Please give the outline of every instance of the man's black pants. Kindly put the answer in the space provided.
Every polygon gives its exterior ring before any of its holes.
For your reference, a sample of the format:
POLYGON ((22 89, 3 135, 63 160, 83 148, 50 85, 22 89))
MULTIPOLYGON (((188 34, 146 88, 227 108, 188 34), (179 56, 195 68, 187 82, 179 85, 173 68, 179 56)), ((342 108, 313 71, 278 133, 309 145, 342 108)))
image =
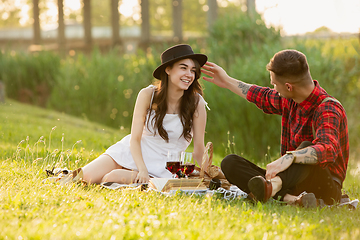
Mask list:
MULTIPOLYGON (((316 165, 292 164, 289 168, 284 171, 276 175, 282 179, 282 188, 273 198, 283 200, 283 197, 287 194, 295 195, 296 196, 300 194, 304 191, 315 194, 316 198, 324 200, 325 204, 330 205, 340 201, 341 197, 341 185, 334 181, 329 170, 321 168, 316 165)), ((261 176, 265 177, 266 169, 261 168, 242 157, 234 154, 232 154, 225 157, 221 163, 221 168, 225 176, 229 182, 237 186, 246 193, 250 193, 248 186, 248 182, 252 177, 261 175, 261 176)))

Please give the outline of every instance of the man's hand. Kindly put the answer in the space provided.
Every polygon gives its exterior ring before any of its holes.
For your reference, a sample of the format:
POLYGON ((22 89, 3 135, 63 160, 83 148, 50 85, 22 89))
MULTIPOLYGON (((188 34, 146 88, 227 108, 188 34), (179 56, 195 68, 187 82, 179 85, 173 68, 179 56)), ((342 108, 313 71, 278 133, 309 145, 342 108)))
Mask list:
POLYGON ((228 75, 223 68, 211 62, 208 62, 202 67, 201 72, 211 77, 203 77, 203 79, 207 81, 215 84, 220 87, 229 89, 230 90, 236 94, 246 99, 246 97, 247 93, 252 85, 233 78, 229 76, 228 75))
POLYGON ((266 169, 266 173, 265 177, 267 180, 271 180, 272 178, 276 177, 277 174, 285 170, 290 167, 290 166, 293 162, 294 157, 292 156, 294 155, 286 154, 280 158, 271 163, 267 164, 266 169))
POLYGON ((229 77, 223 68, 222 68, 214 63, 210 62, 206 62, 205 66, 204 64, 201 70, 201 72, 211 77, 203 77, 203 79, 209 82, 211 82, 222 88, 228 88, 226 79, 229 78, 229 77))

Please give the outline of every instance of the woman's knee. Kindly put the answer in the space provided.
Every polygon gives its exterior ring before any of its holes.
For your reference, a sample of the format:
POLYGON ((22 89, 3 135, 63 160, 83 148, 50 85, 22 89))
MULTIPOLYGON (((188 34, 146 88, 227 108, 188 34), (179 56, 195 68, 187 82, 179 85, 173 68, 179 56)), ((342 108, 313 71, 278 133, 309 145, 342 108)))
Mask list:
POLYGON ((83 175, 83 180, 87 182, 96 183, 100 183, 104 176, 110 172, 115 169, 118 169, 120 166, 109 156, 104 154, 102 155, 101 155, 97 158, 83 167, 82 166, 84 177, 83 175))
POLYGON ((82 168, 83 170, 83 181, 84 181, 90 184, 91 183, 100 183, 101 179, 104 176, 100 174, 99 174, 91 169, 87 168, 82 168))

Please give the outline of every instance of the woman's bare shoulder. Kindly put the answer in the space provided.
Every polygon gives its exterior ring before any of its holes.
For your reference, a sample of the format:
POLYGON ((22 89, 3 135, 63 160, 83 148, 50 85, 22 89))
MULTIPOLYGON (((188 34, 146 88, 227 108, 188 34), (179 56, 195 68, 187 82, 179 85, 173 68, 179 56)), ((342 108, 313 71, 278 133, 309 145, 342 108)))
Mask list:
POLYGON ((155 87, 151 85, 150 86, 143 88, 140 90, 138 95, 145 98, 152 96, 153 93, 155 89, 155 87))

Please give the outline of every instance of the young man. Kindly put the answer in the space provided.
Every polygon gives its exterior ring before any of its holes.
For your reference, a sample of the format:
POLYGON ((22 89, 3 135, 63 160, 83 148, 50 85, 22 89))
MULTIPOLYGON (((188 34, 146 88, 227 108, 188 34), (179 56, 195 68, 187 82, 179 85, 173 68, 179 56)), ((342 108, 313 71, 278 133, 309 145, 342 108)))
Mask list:
POLYGON ((226 156, 220 165, 228 180, 257 200, 265 202, 271 197, 282 200, 291 204, 295 203, 307 207, 317 206, 321 198, 327 205, 340 201, 342 184, 345 178, 348 163, 349 151, 347 120, 346 113, 340 102, 328 95, 316 80, 312 79, 307 61, 304 54, 295 50, 284 50, 275 54, 266 67, 270 74, 270 81, 275 89, 248 84, 230 77, 222 68, 208 61, 203 67, 202 72, 211 77, 202 77, 207 81, 214 83, 222 88, 226 88, 255 104, 267 114, 277 114, 282 116, 281 157, 267 165, 265 169, 259 167, 247 160, 234 154, 226 156))

